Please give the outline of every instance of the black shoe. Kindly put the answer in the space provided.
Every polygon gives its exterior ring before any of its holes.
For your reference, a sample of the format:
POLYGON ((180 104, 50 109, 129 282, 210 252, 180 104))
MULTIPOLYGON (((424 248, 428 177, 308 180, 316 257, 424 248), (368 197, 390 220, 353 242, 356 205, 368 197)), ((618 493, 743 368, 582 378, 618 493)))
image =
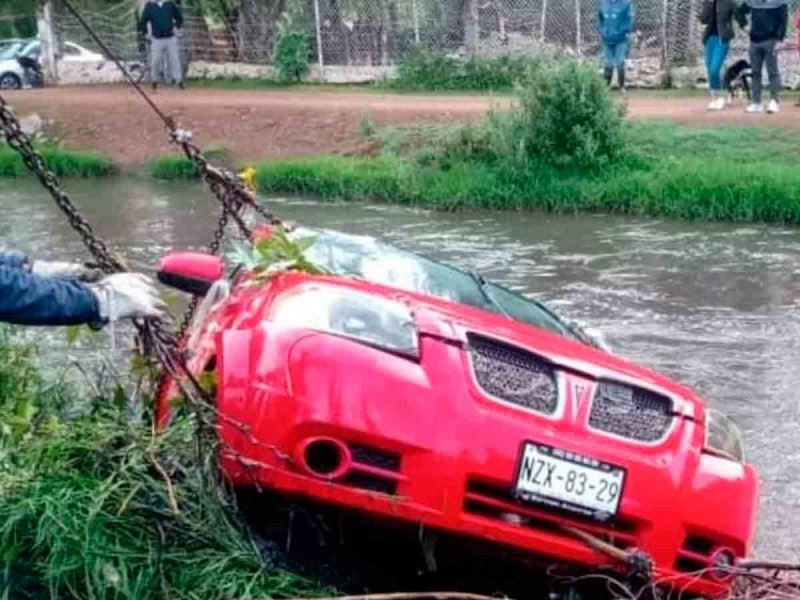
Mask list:
POLYGON ((153 92, 157 91, 158 84, 156 83, 158 82, 154 82, 151 84, 152 90, 153 92))
POLYGON ((184 82, 180 82, 178 85, 179 89, 184 90, 185 90, 185 86, 184 82))

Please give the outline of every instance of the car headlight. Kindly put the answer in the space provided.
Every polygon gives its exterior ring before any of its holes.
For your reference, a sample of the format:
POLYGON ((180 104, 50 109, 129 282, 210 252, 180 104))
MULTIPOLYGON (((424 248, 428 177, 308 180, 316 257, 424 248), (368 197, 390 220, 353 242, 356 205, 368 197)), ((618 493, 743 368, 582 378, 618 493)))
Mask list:
POLYGON ((706 423, 706 451, 712 454, 740 462, 745 462, 745 453, 742 432, 734 421, 719 411, 708 409, 706 423))
POLYGON ((385 350, 406 356, 419 357, 418 335, 412 314, 406 306, 398 302, 343 288, 332 286, 316 285, 301 287, 282 296, 278 299, 271 313, 271 320, 278 324, 315 330, 342 336, 385 350))

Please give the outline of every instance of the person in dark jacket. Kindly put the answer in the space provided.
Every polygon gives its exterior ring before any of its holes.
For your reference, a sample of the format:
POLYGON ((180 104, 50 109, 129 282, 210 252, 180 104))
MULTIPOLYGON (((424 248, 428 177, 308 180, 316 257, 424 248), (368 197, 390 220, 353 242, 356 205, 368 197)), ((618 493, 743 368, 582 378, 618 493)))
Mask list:
POLYGON ((162 318, 167 307, 158 297, 154 286, 149 279, 140 274, 126 273, 114 274, 92 284, 86 280, 96 280, 96 275, 91 269, 69 263, 31 261, 26 255, 16 252, 0 251, 0 321, 20 325, 72 325, 87 324, 98 329, 110 321, 138 318, 162 318))
POLYGON ((180 57, 180 50, 176 34, 183 27, 183 18, 180 8, 171 0, 149 0, 145 6, 140 19, 139 25, 140 33, 145 35, 149 34, 151 39, 150 52, 150 69, 153 89, 156 89, 163 70, 163 80, 183 88, 183 73, 180 57))
POLYGON ((700 22, 706 26, 703 39, 710 91, 712 98, 708 106, 708 110, 724 110, 726 103, 722 88, 722 72, 724 63, 729 51, 730 45, 735 35, 734 26, 734 18, 736 14, 736 5, 735 0, 704 0, 699 15, 700 22))
POLYGON ((615 68, 618 73, 618 81, 620 89, 625 90, 625 63, 628 53, 628 37, 633 28, 634 16, 631 0, 602 0, 598 13, 598 26, 603 48, 604 73, 607 83, 611 85, 615 68))
POLYGON ((748 14, 750 19, 750 60, 752 71, 752 100, 747 109, 748 113, 763 113, 762 94, 762 73, 765 63, 769 78, 769 86, 771 98, 767 108, 768 113, 777 113, 780 109, 781 78, 778 63, 777 52, 778 46, 786 37, 788 17, 788 8, 785 0, 747 0, 737 9, 737 17, 742 27, 746 27, 748 14))

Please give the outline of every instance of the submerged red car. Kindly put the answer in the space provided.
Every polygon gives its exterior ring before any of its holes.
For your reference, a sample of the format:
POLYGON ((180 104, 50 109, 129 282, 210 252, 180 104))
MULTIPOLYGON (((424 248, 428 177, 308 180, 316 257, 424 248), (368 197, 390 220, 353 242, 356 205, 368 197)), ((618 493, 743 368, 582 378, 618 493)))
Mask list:
MULTIPOLYGON (((684 386, 593 346, 591 339, 542 305, 468 272, 365 238, 318 230, 294 234, 315 236, 305 256, 331 275, 286 271, 254 286, 246 271, 239 271, 229 284, 216 284, 204 301, 187 342, 192 369, 216 370, 223 471, 235 486, 261 486, 282 495, 355 510, 497 545, 527 560, 564 563, 590 569, 609 566, 609 556, 585 540, 581 532, 622 550, 635 549, 651 558, 656 581, 694 595, 714 596, 727 591, 730 567, 752 550, 759 488, 754 468, 745 462, 738 428, 684 386)), ((202 254, 168 256, 162 263, 161 281, 203 295, 212 280, 225 281, 220 260, 202 254)), ((168 424, 168 392, 161 397, 158 416, 162 426, 168 424)))

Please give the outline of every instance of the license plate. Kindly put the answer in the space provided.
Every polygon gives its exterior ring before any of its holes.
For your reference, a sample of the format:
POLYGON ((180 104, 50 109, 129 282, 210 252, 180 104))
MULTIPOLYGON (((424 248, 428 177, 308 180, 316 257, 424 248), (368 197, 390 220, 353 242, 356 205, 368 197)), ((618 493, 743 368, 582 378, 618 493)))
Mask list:
POLYGON ((588 457, 528 441, 523 448, 514 492, 516 497, 524 501, 582 514, 600 520, 606 520, 617 514, 623 493, 626 475, 625 469, 588 457))

